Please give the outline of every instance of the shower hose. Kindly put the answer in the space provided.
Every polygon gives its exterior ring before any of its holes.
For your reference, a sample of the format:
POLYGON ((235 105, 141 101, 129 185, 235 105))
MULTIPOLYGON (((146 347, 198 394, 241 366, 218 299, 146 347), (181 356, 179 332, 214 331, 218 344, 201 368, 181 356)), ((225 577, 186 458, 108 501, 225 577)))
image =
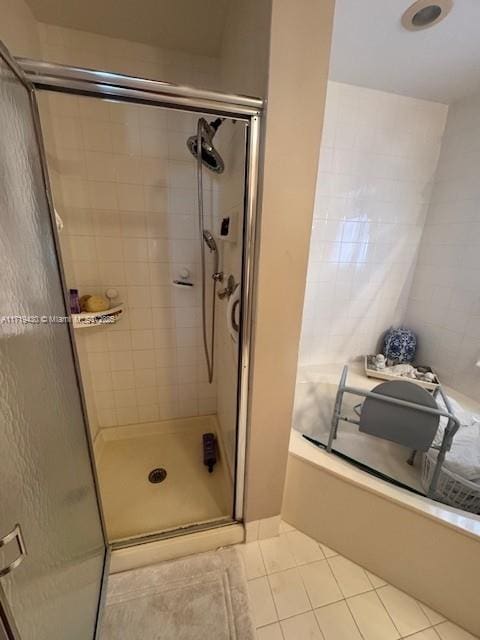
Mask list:
POLYGON ((202 317, 203 343, 209 383, 212 384, 214 369, 214 349, 215 327, 216 295, 216 280, 212 277, 212 316, 210 338, 210 345, 209 347, 207 324, 206 275, 206 266, 204 232, 204 202, 203 195, 202 136, 202 124, 200 118, 197 127, 197 183, 198 205, 198 217, 201 260, 201 273, 202 317))

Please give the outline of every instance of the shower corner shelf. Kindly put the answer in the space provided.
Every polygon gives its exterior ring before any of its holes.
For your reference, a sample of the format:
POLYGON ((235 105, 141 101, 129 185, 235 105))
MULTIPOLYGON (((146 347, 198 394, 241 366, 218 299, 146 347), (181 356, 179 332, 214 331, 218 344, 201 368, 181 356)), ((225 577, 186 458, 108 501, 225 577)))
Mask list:
POLYGON ((96 312, 83 312, 76 314, 71 314, 72 323, 73 329, 106 326, 116 323, 124 312, 124 308, 123 304, 119 304, 107 310, 96 312))

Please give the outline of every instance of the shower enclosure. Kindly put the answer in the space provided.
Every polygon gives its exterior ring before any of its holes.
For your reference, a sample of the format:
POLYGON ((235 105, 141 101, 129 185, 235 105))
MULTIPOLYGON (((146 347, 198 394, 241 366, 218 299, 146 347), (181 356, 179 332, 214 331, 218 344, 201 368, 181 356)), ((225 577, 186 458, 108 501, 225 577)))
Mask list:
POLYGON ((242 521, 254 247, 260 100, 178 87, 165 83, 26 60, 13 61, 2 48, 0 114, 11 134, 2 153, 5 199, 11 218, 9 265, 18 281, 15 292, 18 309, 2 303, 2 315, 32 313, 48 319, 23 330, 2 331, 3 355, 17 373, 16 388, 23 392, 5 397, 11 410, 19 409, 11 443, 12 461, 25 474, 10 473, 11 496, 21 492, 29 474, 38 505, 59 501, 68 512, 68 524, 41 518, 34 509, 18 515, 14 500, 2 517, 13 532, 0 530, 0 634, 18 615, 25 630, 35 626, 38 639, 56 636, 58 624, 64 631, 66 614, 78 628, 81 615, 85 638, 93 635, 108 543, 115 548, 242 521), (29 598, 34 597, 40 571, 51 589, 62 563, 82 566, 85 572, 65 573, 69 593, 77 593, 75 617, 69 611, 69 603, 55 596, 53 602, 64 608, 41 612, 42 620, 33 619, 29 598), (77 289, 82 305, 68 316, 71 289, 77 289), (34 258, 29 276, 23 267, 21 248, 28 245, 27 255, 34 258), (53 528, 71 537, 50 549, 53 528), (23 336, 30 352, 37 345, 33 364, 16 336, 23 336), (35 464, 28 472, 22 456, 35 464), (75 523, 76 537, 68 529, 75 523))
POLYGON ((77 291, 81 301, 92 295, 108 300, 110 309, 95 316, 82 310, 76 317, 75 335, 108 537, 116 545, 131 544, 146 536, 166 536, 189 527, 201 528, 228 523, 241 517, 244 446, 238 446, 239 373, 245 370, 248 345, 240 337, 240 327, 248 329, 242 309, 249 291, 245 286, 246 254, 253 223, 245 215, 249 157, 255 146, 257 110, 182 97, 152 101, 154 82, 140 88, 137 80, 109 77, 98 92, 91 89, 103 74, 25 63, 37 85, 54 205, 63 225, 58 234, 67 289, 77 291), (128 102, 121 102, 116 82, 123 84, 128 102), (53 81, 61 93, 51 91, 53 81), (240 361, 242 343, 246 345, 240 361))

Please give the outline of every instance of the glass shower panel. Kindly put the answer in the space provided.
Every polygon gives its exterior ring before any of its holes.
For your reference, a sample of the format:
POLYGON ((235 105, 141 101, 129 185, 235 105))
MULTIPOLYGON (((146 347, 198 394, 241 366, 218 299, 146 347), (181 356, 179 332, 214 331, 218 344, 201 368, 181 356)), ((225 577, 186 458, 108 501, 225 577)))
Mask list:
MULTIPOLYGON (((92 435, 109 540, 119 542, 184 527, 232 518, 236 442, 239 340, 227 321, 232 307, 225 292, 230 274, 240 290, 242 268, 246 130, 245 122, 223 119, 213 141, 223 158, 226 170, 218 175, 203 167, 204 228, 212 233, 217 253, 204 246, 206 260, 205 291, 207 337, 211 336, 213 303, 215 299, 214 376, 209 384, 203 344, 201 249, 197 193, 197 163, 187 147, 187 138, 196 134, 198 118, 215 121, 213 115, 71 95, 42 92, 40 103, 56 207, 65 224, 59 236, 68 287, 78 289, 80 295, 112 296, 109 304, 123 306, 123 314, 115 324, 75 331, 92 435), (205 433, 214 433, 218 455, 211 473, 203 460, 202 438, 205 433), (224 276, 213 296, 215 257, 224 276)), ((236 304, 233 312, 238 323, 241 309, 236 304)))
MULTIPOLYGON (((70 335, 65 320, 66 312, 31 105, 29 92, 1 56, 0 63, 0 174, 1 245, 0 350, 0 450, 2 454, 0 468, 0 537, 7 536, 19 523, 27 554, 19 565, 0 580, 22 640, 49 640, 53 639, 90 640, 94 637, 105 557, 105 548, 87 441, 70 335)), ((21 549, 14 538, 0 550, 0 569, 17 559, 21 549)))
MULTIPOLYGON (((238 121, 224 120, 214 141, 225 163, 225 171, 220 175, 211 174, 211 179, 214 185, 215 195, 213 206, 213 227, 220 238, 219 247, 221 270, 225 276, 221 289, 228 285, 228 278, 233 275, 235 290, 232 295, 238 300, 241 291, 243 260, 243 221, 245 182, 246 125, 238 121), (228 235, 222 238, 221 231, 228 223, 228 235)), ((215 364, 217 372, 216 391, 216 413, 230 476, 234 477, 236 457, 237 413, 239 362, 239 342, 237 333, 231 321, 238 322, 241 308, 228 296, 218 297, 216 302, 218 319, 215 335, 215 364)))

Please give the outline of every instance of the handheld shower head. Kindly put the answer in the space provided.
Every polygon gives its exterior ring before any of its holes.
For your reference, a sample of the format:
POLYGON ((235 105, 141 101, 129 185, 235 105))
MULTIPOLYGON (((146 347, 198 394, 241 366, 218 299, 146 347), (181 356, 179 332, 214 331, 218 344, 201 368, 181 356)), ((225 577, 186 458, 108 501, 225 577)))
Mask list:
POLYGON ((223 273, 219 271, 219 257, 217 245, 215 240, 211 232, 205 229, 203 232, 203 239, 208 248, 213 256, 213 262, 214 262, 212 278, 216 281, 223 281, 223 273))
POLYGON ((213 236, 210 231, 204 229, 203 233, 203 237, 204 241, 211 252, 217 252, 217 247, 216 242, 213 236))
POLYGON ((224 169, 224 163, 219 153, 213 145, 213 139, 217 130, 222 123, 222 119, 218 118, 209 124, 204 118, 200 118, 198 122, 198 131, 196 135, 190 136, 187 140, 187 147, 196 159, 198 156, 198 139, 199 133, 201 138, 201 156, 202 162, 207 168, 216 173, 223 173, 224 169))

